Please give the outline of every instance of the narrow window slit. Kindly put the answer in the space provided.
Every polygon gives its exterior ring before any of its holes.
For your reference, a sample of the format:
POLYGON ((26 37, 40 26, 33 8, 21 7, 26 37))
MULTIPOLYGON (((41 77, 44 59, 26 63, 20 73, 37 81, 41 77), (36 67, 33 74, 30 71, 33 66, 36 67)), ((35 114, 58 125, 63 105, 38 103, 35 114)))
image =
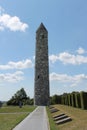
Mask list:
POLYGON ((40 78, 39 74, 38 76, 38 80, 40 78))

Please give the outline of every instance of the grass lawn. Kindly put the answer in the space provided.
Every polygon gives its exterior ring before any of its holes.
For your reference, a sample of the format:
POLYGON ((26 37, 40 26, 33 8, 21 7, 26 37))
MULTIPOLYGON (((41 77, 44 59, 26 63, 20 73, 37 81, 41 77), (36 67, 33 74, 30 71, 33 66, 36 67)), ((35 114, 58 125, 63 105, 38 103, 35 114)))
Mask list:
MULTIPOLYGON (((84 110, 71 107, 63 105, 55 105, 53 106, 61 111, 55 112, 57 113, 50 114, 48 111, 48 114, 50 119, 48 120, 52 120, 52 116, 55 115, 57 115, 61 113, 64 113, 72 118, 72 121, 69 122, 61 125, 57 125, 54 126, 55 125, 54 124, 50 122, 54 122, 53 121, 49 122, 51 123, 50 125, 52 127, 51 124, 52 126, 53 124, 54 128, 54 130, 80 130, 87 130, 87 110, 84 110), (56 126, 56 129, 55 128, 55 126, 56 126), (51 118, 50 116, 51 115, 51 118)), ((53 129, 50 129, 52 130, 53 130, 53 129)))
POLYGON ((57 130, 57 127, 54 122, 51 114, 48 107, 47 108, 47 112, 49 120, 50 130, 57 130))
POLYGON ((22 108, 16 107, 4 107, 0 108, 0 130, 12 130, 12 128, 13 128, 20 122, 31 112, 36 108, 33 106, 23 106, 22 108))
POLYGON ((22 112, 30 112, 36 107, 32 106, 24 106, 21 108, 18 107, 20 106, 9 106, 11 107, 8 106, 6 107, 4 107, 0 108, 0 113, 9 113, 22 112))

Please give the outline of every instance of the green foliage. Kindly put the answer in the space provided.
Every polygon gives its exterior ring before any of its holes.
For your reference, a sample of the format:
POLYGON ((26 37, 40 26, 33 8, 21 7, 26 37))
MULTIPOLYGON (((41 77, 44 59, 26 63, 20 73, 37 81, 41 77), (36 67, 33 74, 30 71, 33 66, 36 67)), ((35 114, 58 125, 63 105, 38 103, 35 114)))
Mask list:
POLYGON ((1 108, 3 103, 0 101, 0 108, 1 108))
POLYGON ((65 96, 63 94, 61 97, 61 103, 65 105, 65 96))
POLYGON ((29 104, 32 105, 34 104, 34 99, 32 99, 34 98, 30 99, 29 104))
POLYGON ((68 96, 68 94, 66 94, 65 97, 65 105, 69 105, 68 96))
POLYGON ((30 99, 27 95, 24 89, 25 88, 22 88, 13 95, 15 96, 11 96, 13 97, 7 102, 7 105, 20 105, 20 107, 23 105, 29 104, 28 105, 30 104, 30 99))
POLYGON ((47 112, 49 120, 50 128, 50 130, 58 130, 55 124, 55 122, 54 122, 51 114, 48 107, 47 108, 47 112))
POLYGON ((80 97, 80 93, 76 93, 75 95, 76 105, 77 108, 81 108, 81 102, 80 97))
POLYGON ((81 99, 81 108, 83 109, 87 109, 87 92, 82 92, 80 93, 81 99))
POLYGON ((75 95, 75 93, 74 91, 71 95, 71 100, 73 108, 74 107, 76 107, 75 95))
POLYGON ((68 105, 71 106, 72 106, 71 95, 72 94, 68 94, 68 105))
POLYGON ((50 98, 50 104, 52 105, 57 104, 61 104, 75 107, 85 109, 87 109, 87 92, 80 92, 82 93, 78 92, 74 92, 70 93, 63 93, 65 94, 58 96, 60 95, 55 95, 50 98))
POLYGON ((61 96, 61 104, 68 105, 69 104, 68 101, 68 95, 69 94, 65 93, 61 96))
POLYGON ((61 96, 55 95, 51 97, 50 100, 50 104, 61 104, 61 96))

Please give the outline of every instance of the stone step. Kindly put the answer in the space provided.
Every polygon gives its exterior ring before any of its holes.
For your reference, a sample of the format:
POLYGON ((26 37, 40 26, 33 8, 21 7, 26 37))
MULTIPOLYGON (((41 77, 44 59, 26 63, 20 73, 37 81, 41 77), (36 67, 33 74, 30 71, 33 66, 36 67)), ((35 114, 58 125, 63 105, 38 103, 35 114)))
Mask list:
POLYGON ((55 118, 54 121, 60 120, 68 117, 67 115, 62 115, 62 116, 55 118))
POLYGON ((59 110, 57 109, 53 108, 55 109, 51 109, 50 112, 53 113, 57 112, 59 110))
POLYGON ((49 109, 53 109, 55 107, 51 106, 50 105, 49 109))
POLYGON ((53 118, 56 118, 64 115, 66 114, 62 113, 58 115, 54 115, 53 118))
POLYGON ((66 117, 68 118, 65 118, 55 122, 55 123, 59 125, 60 124, 62 124, 68 122, 72 120, 70 117, 66 117))

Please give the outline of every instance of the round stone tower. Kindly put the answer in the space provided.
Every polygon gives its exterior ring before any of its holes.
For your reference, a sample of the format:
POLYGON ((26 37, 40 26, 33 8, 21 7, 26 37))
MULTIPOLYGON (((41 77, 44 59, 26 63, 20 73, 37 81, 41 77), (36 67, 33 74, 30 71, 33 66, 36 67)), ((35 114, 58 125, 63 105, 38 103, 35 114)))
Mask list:
POLYGON ((37 30, 36 33, 36 48, 35 63, 35 79, 34 94, 34 105, 46 106, 49 105, 49 67, 48 52, 48 32, 44 25, 43 24, 42 22, 41 24, 37 30))

